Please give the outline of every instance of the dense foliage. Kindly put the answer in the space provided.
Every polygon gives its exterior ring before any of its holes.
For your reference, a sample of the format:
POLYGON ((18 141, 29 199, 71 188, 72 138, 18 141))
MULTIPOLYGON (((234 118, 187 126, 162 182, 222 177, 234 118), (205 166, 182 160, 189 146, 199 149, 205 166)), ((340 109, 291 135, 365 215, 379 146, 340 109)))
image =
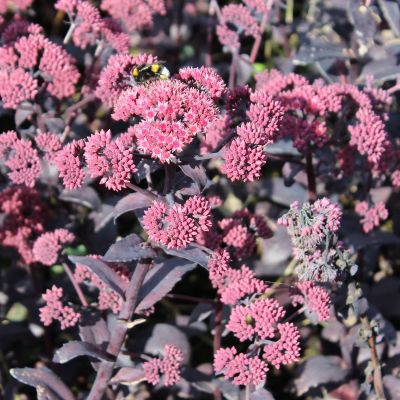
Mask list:
POLYGON ((398 97, 400 86, 400 6, 395 0, 244 0, 240 1, 172 0, 0 0, 0 372, 0 397, 7 399, 213 399, 217 400, 304 399, 398 399, 400 391, 400 253, 400 151, 398 97))

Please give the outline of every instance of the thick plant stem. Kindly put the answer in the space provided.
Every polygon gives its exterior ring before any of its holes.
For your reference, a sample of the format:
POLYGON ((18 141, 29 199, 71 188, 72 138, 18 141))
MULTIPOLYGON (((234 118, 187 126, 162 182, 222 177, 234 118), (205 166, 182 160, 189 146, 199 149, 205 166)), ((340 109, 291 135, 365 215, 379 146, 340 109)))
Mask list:
POLYGON ((250 57, 250 61, 249 61, 251 65, 255 62, 261 43, 263 34, 265 30, 267 24, 268 18, 268 13, 264 13, 262 17, 261 23, 260 26, 260 31, 256 38, 251 51, 250 57))
POLYGON ((308 182, 308 187, 309 201, 315 201, 317 197, 316 188, 316 181, 314 169, 313 165, 312 154, 311 152, 308 152, 306 158, 306 170, 308 182))
POLYGON ((238 60, 239 56, 238 51, 236 51, 232 53, 232 59, 230 67, 229 80, 229 89, 233 90, 235 88, 236 84, 236 78, 237 72, 238 60))
POLYGON ((370 336, 368 338, 368 345, 370 349, 371 354, 371 358, 373 369, 373 383, 375 392, 379 400, 386 400, 386 397, 384 391, 382 377, 381 367, 376 347, 375 334, 372 328, 369 320, 367 316, 362 316, 361 321, 362 325, 365 330, 371 332, 370 336))
MULTIPOLYGON (((137 306, 139 298, 139 292, 150 266, 150 261, 146 260, 138 263, 132 277, 126 293, 126 299, 122 307, 118 317, 117 325, 111 333, 111 338, 107 348, 107 352, 115 357, 116 360, 120 352, 125 339, 128 328, 128 323, 131 319, 137 306)), ((102 361, 98 370, 95 381, 89 394, 86 400, 101 400, 112 377, 115 361, 102 361)))

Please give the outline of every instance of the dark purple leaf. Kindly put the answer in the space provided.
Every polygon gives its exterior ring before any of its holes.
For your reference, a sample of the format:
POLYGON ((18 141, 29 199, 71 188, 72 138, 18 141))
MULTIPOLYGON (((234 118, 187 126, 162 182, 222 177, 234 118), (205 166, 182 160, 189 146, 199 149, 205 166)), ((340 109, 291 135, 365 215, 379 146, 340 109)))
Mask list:
POLYGON ((245 85, 249 80, 253 74, 254 70, 253 71, 253 66, 247 54, 241 54, 238 58, 237 67, 237 84, 240 85, 245 85))
POLYGON ((126 262, 134 260, 139 260, 145 258, 153 258, 157 255, 152 248, 147 244, 142 241, 142 239, 135 234, 132 234, 124 238, 123 238, 112 245, 104 256, 103 259, 110 262, 126 262))
POLYGON ((128 212, 137 210, 142 208, 146 208, 150 206, 155 199, 151 195, 147 196, 141 193, 133 193, 126 196, 119 201, 116 205, 114 211, 114 219, 116 219, 123 214, 128 212))
POLYGON ((340 357, 334 356, 316 356, 308 359, 300 365, 297 371, 298 378, 294 382, 297 389, 297 394, 301 396, 306 393, 312 388, 318 387, 320 385, 328 383, 334 383, 342 381, 348 375, 348 370, 343 368, 341 365, 341 361, 340 357))
POLYGON ((197 305, 196 305, 191 314, 189 320, 189 324, 196 322, 202 321, 209 317, 214 311, 215 308, 213 304, 209 304, 201 303, 197 305))
POLYGON ((378 0, 379 7, 380 7, 385 18, 391 29, 395 34, 396 36, 400 36, 400 16, 399 3, 396 1, 378 0))
POLYGON ((29 121, 29 124, 33 123, 31 121, 32 117, 35 113, 33 104, 26 102, 22 102, 18 107, 15 114, 15 125, 19 128, 25 121, 29 121))
POLYGON ((103 347, 109 342, 110 337, 110 333, 107 327, 105 320, 101 318, 91 323, 85 319, 79 326, 79 334, 82 340, 82 341, 103 347))
POLYGON ((383 384, 389 395, 389 399, 391 400, 395 400, 400 399, 400 379, 394 376, 390 375, 387 375, 383 377, 383 384))
POLYGON ((111 268, 104 262, 98 259, 89 257, 73 256, 68 257, 73 263, 77 264, 81 264, 87 267, 101 279, 108 286, 122 297, 124 297, 124 295, 127 285, 115 271, 111 268))
POLYGON ((268 145, 266 148, 266 154, 268 158, 268 154, 277 155, 284 155, 301 156, 301 153, 294 147, 293 142, 291 139, 284 138, 277 141, 273 143, 268 145))
POLYGON ((123 367, 117 372, 111 380, 111 383, 117 383, 129 385, 133 385, 136 384, 141 381, 145 380, 145 374, 143 370, 139 368, 127 367, 123 367))
POLYGON ((207 187, 209 183, 207 175, 204 167, 199 163, 200 164, 193 164, 191 165, 187 164, 180 166, 180 168, 185 175, 193 180, 197 186, 200 192, 207 187))
POLYGON ((274 398, 270 392, 263 388, 261 388, 257 390, 250 395, 250 400, 274 400, 274 398))
POLYGON ((198 248, 190 246, 186 248, 181 250, 173 249, 169 249, 165 247, 163 247, 163 251, 168 254, 194 262, 204 267, 207 267, 208 261, 209 256, 205 252, 198 248))
POLYGON ((150 174, 149 175, 154 172, 163 167, 162 166, 159 162, 158 162, 154 160, 150 160, 142 159, 137 164, 137 170, 138 171, 133 174, 134 180, 138 183, 139 183, 144 179, 145 179, 147 174, 150 174))
POLYGON ((10 370, 11 375, 16 379, 23 383, 36 388, 38 395, 38 399, 49 400, 74 400, 75 398, 67 386, 50 370, 44 367, 35 369, 33 368, 15 368, 10 370))
POLYGON ((196 263, 186 261, 186 260, 178 258, 172 258, 170 259, 159 260, 149 272, 146 277, 143 285, 139 293, 139 303, 136 312, 145 310, 151 307, 160 300, 173 289, 173 288, 182 278, 186 273, 192 270, 196 267, 196 263))
POLYGON ((67 362, 77 357, 82 356, 86 356, 101 360, 112 361, 113 357, 104 351, 94 344, 80 341, 71 341, 66 343, 60 348, 56 352, 53 358, 53 362, 62 364, 67 362))
POLYGON ((45 118, 44 122, 49 132, 60 133, 62 133, 65 127, 65 122, 60 118, 45 118))
POLYGON ((288 206, 295 201, 299 201, 300 204, 307 201, 308 196, 307 191, 305 187, 296 182, 292 186, 288 187, 284 184, 283 178, 277 177, 271 177, 273 178, 266 179, 262 182, 262 186, 259 190, 259 195, 262 197, 266 197, 275 202, 283 205, 288 206))
POLYGON ((100 209, 99 210, 95 210, 90 213, 89 218, 93 221, 94 225, 94 232, 97 233, 102 230, 102 229, 107 227, 107 225, 111 224, 112 230, 116 232, 115 227, 115 225, 113 220, 114 210, 114 206, 107 204, 103 203, 100 209))
POLYGON ((381 81, 383 82, 388 80, 395 79, 400 72, 400 65, 397 64, 397 60, 395 56, 386 56, 385 58, 371 61, 365 65, 357 81, 359 83, 363 82, 369 76, 374 76, 374 82, 381 81))
POLYGON ((144 337, 147 337, 146 343, 144 348, 144 352, 149 354, 158 355, 163 354, 165 345, 170 344, 175 346, 181 350, 183 354, 183 364, 188 363, 190 359, 191 347, 187 337, 185 333, 177 327, 173 325, 162 323, 158 323, 152 327, 151 334, 148 334, 144 337))
POLYGON ((101 200, 98 195, 96 191, 92 188, 88 186, 72 190, 63 190, 58 199, 68 202, 76 203, 95 210, 99 210, 101 207, 101 200))

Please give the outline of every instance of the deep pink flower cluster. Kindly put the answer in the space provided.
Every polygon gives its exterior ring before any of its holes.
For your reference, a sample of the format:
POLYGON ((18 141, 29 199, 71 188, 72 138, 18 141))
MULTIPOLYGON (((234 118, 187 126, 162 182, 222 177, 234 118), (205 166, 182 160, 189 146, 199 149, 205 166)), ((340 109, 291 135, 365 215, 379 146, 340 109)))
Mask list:
POLYGON ((61 178, 63 178, 64 186, 69 189, 74 189, 82 186, 86 175, 84 168, 86 166, 91 177, 94 178, 101 178, 100 183, 105 185, 109 189, 116 191, 123 189, 130 182, 131 174, 137 170, 133 160, 133 155, 129 136, 123 135, 113 140, 110 130, 106 131, 101 130, 96 132, 84 140, 74 140, 55 153, 51 152, 58 146, 54 137, 50 136, 46 137, 47 141, 47 145, 41 145, 48 149, 52 155, 48 158, 57 166, 61 178))
POLYGON ((4 218, 0 232, 0 242, 3 246, 15 248, 20 255, 24 264, 29 265, 35 261, 32 250, 34 239, 44 232, 44 223, 46 215, 46 208, 42 202, 39 194, 36 190, 23 186, 11 186, 0 192, 0 211, 4 214, 4 218))
POLYGON ((219 220, 216 227, 220 229, 213 229, 211 233, 207 233, 202 235, 197 238, 197 242, 215 250, 219 248, 226 248, 237 259, 242 259, 251 256, 254 252, 256 245, 257 236, 264 239, 271 237, 272 233, 265 220, 261 215, 253 214, 249 210, 245 209, 236 212, 230 217, 219 220))
POLYGON ((84 0, 58 0, 55 5, 56 9, 61 10, 67 13, 69 17, 71 25, 70 30, 74 43, 81 48, 85 48, 89 45, 99 44, 101 40, 109 44, 119 52, 128 52, 129 48, 129 36, 122 32, 121 28, 116 20, 106 19, 102 18, 99 10, 92 4, 88 1, 84 0))
MULTIPOLYGON (((98 291, 98 304, 97 306, 99 310, 111 310, 114 314, 118 314, 124 301, 119 294, 113 290, 107 285, 95 274, 85 266, 81 264, 77 264, 74 273, 75 280, 79 283, 84 283, 97 289, 98 291)), ((114 265, 110 265, 125 283, 129 283, 129 271, 120 265, 114 265)))
POLYGON ((56 263, 60 255, 62 248, 63 243, 64 244, 70 243, 76 238, 72 233, 65 229, 56 229, 55 231, 43 233, 35 242, 33 246, 33 253, 35 260, 45 265, 50 266, 56 263))
POLYGON ((294 306, 300 305, 304 305, 306 311, 310 316, 313 321, 327 321, 330 317, 330 307, 331 301, 330 296, 327 290, 318 285, 313 281, 304 281, 296 284, 296 289, 291 295, 291 301, 294 306))
POLYGON ((240 34, 242 33, 246 36, 250 36, 256 39, 260 32, 258 22, 252 15, 248 8, 241 4, 228 4, 221 9, 221 16, 216 30, 218 38, 221 44, 229 48, 233 52, 239 51, 240 47, 240 34))
POLYGON ((356 204, 355 209, 356 213, 362 217, 361 222, 364 232, 368 233, 374 229, 375 227, 379 226, 380 222, 385 220, 388 218, 389 214, 383 202, 379 202, 370 207, 367 201, 363 201, 356 204))
POLYGON ((163 382, 164 386, 172 386, 179 382, 181 374, 180 370, 183 359, 183 354, 180 349, 172 345, 166 345, 164 349, 164 354, 162 358, 154 358, 143 363, 143 367, 147 381, 153 385, 158 384, 163 375, 163 382))
POLYGON ((264 293, 268 286, 262 281, 256 278, 253 271, 250 270, 246 265, 242 265, 240 269, 235 269, 230 267, 230 262, 231 260, 229 254, 226 250, 216 250, 210 258, 208 263, 209 277, 213 287, 216 288, 221 299, 224 304, 232 305, 236 303, 241 299, 256 293, 264 293))
POLYGON ((368 162, 376 168, 380 163, 388 147, 388 136, 386 132, 384 122, 387 118, 386 112, 381 112, 390 106, 390 97, 385 91, 373 89, 367 87, 363 90, 358 89, 355 85, 341 83, 325 84, 318 80, 311 84, 303 77, 293 73, 286 75, 274 70, 264 72, 256 76, 257 88, 265 90, 275 99, 281 101, 285 108, 285 116, 280 133, 281 136, 287 136, 292 138, 296 147, 304 153, 311 147, 321 147, 327 143, 333 135, 328 132, 327 119, 331 113, 340 114, 344 104, 350 103, 354 109, 355 124, 348 127, 350 139, 347 145, 354 146, 361 155, 366 156, 368 162))
POLYGON ((251 340, 256 337, 262 339, 273 338, 275 334, 276 323, 285 315, 285 311, 275 299, 268 298, 266 299, 261 298, 252 302, 248 305, 237 305, 232 310, 228 324, 226 326, 240 341, 251 340))
POLYGON ((32 143, 28 140, 23 139, 19 139, 15 131, 9 131, 0 134, 0 159, 9 170, 8 175, 11 181, 16 184, 24 184, 29 187, 33 187, 37 178, 40 174, 41 170, 40 160, 37 150, 32 147, 32 143))
POLYGON ((250 94, 250 103, 247 112, 247 121, 243 122, 236 129, 237 137, 225 148, 223 156, 225 162, 221 169, 231 180, 252 181, 260 177, 262 168, 265 164, 267 159, 264 149, 266 145, 272 143, 277 137, 284 114, 284 110, 280 103, 276 101, 264 91, 256 91, 250 94))
POLYGON ((287 213, 278 220, 279 224, 286 226, 294 247, 293 250, 294 256, 298 262, 296 270, 300 280, 309 280, 330 281, 335 279, 339 271, 347 267, 350 262, 349 255, 337 241, 336 232, 339 230, 342 213, 338 205, 331 203, 329 199, 325 198, 316 201, 312 204, 306 203, 300 208, 298 202, 294 202, 287 213))
POLYGON ((18 17, 16 17, 3 27, 1 34, 1 40, 4 45, 9 45, 16 41, 24 36, 28 36, 31 34, 43 34, 43 29, 39 24, 31 23, 18 17))
POLYGON ((62 149, 62 143, 59 136, 57 134, 48 132, 47 133, 43 132, 39 132, 35 135, 34 139, 37 147, 42 154, 44 159, 50 163, 54 164, 57 157, 58 152, 62 149))
POLYGON ((239 353, 235 347, 228 348, 222 348, 217 351, 214 356, 214 370, 218 373, 223 373, 225 379, 232 379, 233 384, 238 385, 245 385, 252 384, 257 385, 265 380, 268 369, 267 364, 256 356, 252 357, 243 353, 239 353))
POLYGON ((70 96, 74 93, 75 85, 79 78, 79 73, 75 65, 72 57, 61 47, 51 42, 41 34, 31 34, 22 37, 14 43, 0 47, 0 77, 0 95, 5 107, 16 109, 19 104, 26 100, 32 100, 35 96, 39 88, 44 89, 52 95, 60 99, 70 96), (8 75, 8 85, 6 80, 8 75), (9 78, 14 76, 14 80, 9 78))
POLYGON ((183 248, 196 240, 201 231, 207 232, 211 225, 211 211, 209 203, 206 198, 199 196, 194 196, 187 199, 183 205, 176 203, 171 206, 162 201, 154 201, 151 207, 146 210, 142 222, 144 228, 148 234, 150 239, 161 244, 165 245, 169 248, 183 248))
POLYGON ((76 325, 80 317, 80 313, 75 311, 72 307, 64 306, 61 300, 63 293, 63 289, 54 285, 53 285, 51 289, 47 289, 45 293, 41 296, 46 303, 47 304, 39 309, 40 313, 40 319, 45 326, 49 325, 54 321, 60 321, 61 329, 63 330, 76 325))
MULTIPOLYGON (((145 85, 135 86, 121 95, 115 105, 113 119, 127 120, 132 117, 140 117, 141 121, 130 128, 130 132, 136 140, 139 150, 163 162, 169 162, 175 154, 181 152, 186 145, 192 142, 195 136, 206 131, 211 123, 216 119, 218 113, 213 100, 207 92, 176 79, 157 80, 145 85)), ((209 72, 204 72, 204 77, 209 72)))
POLYGON ((153 15, 155 14, 166 15, 165 0, 102 0, 101 5, 101 9, 106 11, 114 18, 122 22, 126 30, 130 32, 146 28, 151 28, 153 24, 153 15))

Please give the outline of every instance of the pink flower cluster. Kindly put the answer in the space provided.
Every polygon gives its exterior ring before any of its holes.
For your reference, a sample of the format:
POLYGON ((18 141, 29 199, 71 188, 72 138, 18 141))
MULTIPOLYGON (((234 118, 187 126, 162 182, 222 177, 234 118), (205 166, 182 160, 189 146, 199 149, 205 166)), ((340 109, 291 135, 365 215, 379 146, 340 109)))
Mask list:
POLYGON ((107 43, 117 50, 117 52, 129 52, 129 36, 123 32, 116 21, 102 18, 99 10, 92 4, 88 1, 84 0, 58 0, 55 5, 56 9, 61 10, 67 13, 69 17, 71 25, 70 30, 74 42, 78 47, 85 48, 90 45, 98 44, 102 41, 107 43))
POLYGON ((382 90, 378 91, 367 87, 362 91, 353 85, 340 83, 326 84, 318 80, 311 84, 302 76, 292 73, 285 75, 275 70, 260 73, 256 76, 257 88, 266 91, 275 99, 280 101, 285 108, 285 115, 280 132, 280 136, 287 136, 292 138, 296 147, 304 153, 310 148, 323 147, 332 137, 327 128, 327 120, 331 113, 340 114, 344 104, 348 104, 350 109, 354 109, 355 124, 348 127, 349 137, 348 146, 354 146, 361 155, 366 156, 367 161, 377 168, 389 146, 388 139, 384 123, 387 118, 386 113, 382 113, 382 109, 387 109, 390 104, 390 97, 382 90))
POLYGON ((25 184, 26 186, 33 187, 37 178, 40 174, 41 170, 40 161, 37 150, 32 147, 32 144, 29 140, 19 139, 15 131, 8 131, 0 134, 0 159, 4 160, 4 164, 9 170, 8 175, 11 181, 16 184, 25 184))
POLYGON ((256 246, 256 241, 257 237, 265 239, 271 237, 272 233, 263 217, 252 213, 246 209, 235 212, 231 217, 220 219, 215 227, 219 230, 213 229, 211 233, 207 233, 202 235, 197 238, 197 242, 215 250, 219 248, 226 248, 237 259, 247 258, 253 254, 256 246))
POLYGON ((267 287, 263 281, 257 279, 249 268, 243 265, 240 270, 229 267, 230 259, 228 253, 224 250, 214 252, 208 263, 209 275, 212 285, 218 290, 222 303, 234 305, 229 320, 226 326, 241 342, 248 340, 264 344, 262 359, 255 353, 254 348, 246 354, 240 353, 233 347, 218 350, 214 356, 214 368, 217 373, 222 373, 226 379, 233 379, 233 384, 242 385, 252 384, 257 385, 265 379, 268 369, 267 362, 278 368, 283 365, 298 361, 300 355, 299 332, 293 324, 280 322, 286 314, 282 306, 275 300, 265 296, 267 287))
POLYGON ((80 187, 83 183, 86 176, 83 166, 86 166, 92 178, 101 178, 100 183, 105 185, 109 189, 116 191, 123 189, 130 182, 131 174, 137 170, 133 160, 133 155, 129 136, 123 135, 113 140, 110 130, 106 131, 101 130, 94 133, 85 140, 74 140, 66 145, 52 157, 66 188, 73 189, 80 187))
POLYGON ((60 99, 71 96, 74 92, 76 84, 79 78, 79 73, 75 65, 72 57, 61 47, 51 42, 40 33, 36 33, 21 37, 13 43, 0 47, 0 97, 5 108, 9 108, 16 109, 21 102, 26 101, 33 100, 40 89, 45 90, 50 94, 60 99))
POLYGON ((169 248, 183 248, 196 240, 200 232, 207 232, 211 225, 211 211, 209 203, 206 198, 199 196, 195 196, 188 198, 183 205, 176 203, 171 206, 162 201, 154 201, 150 208, 147 209, 142 220, 143 226, 151 240, 165 245, 169 248))
POLYGON ((265 380, 268 367, 266 363, 256 356, 252 357, 243 353, 239 353, 235 347, 231 347, 229 348, 222 348, 217 351, 214 356, 214 370, 218 373, 223 373, 226 380, 227 379, 232 379, 233 384, 238 385, 245 385, 252 384, 257 385, 265 380))
POLYGON ((54 321, 60 321, 61 329, 63 330, 76 325, 80 317, 80 313, 75 311, 72 307, 66 306, 63 305, 61 299, 63 295, 63 289, 53 285, 51 289, 47 289, 45 293, 41 296, 46 303, 47 304, 39 309, 40 313, 40 319, 45 326, 49 325, 54 321))
POLYGON ((296 284, 296 291, 291 294, 291 301, 294 306, 303 305, 307 313, 313 321, 327 321, 330 317, 330 308, 331 300, 328 291, 318 285, 313 281, 304 281, 296 284))
POLYGON ((179 382, 180 378, 180 370, 183 359, 183 354, 180 349, 172 345, 166 345, 164 349, 164 356, 161 358, 154 358, 143 363, 143 368, 147 381, 153 385, 157 385, 160 381, 163 375, 163 382, 164 386, 172 386, 179 382))
POLYGON ((231 52, 238 52, 240 48, 240 35, 242 32, 245 36, 249 36, 256 38, 260 33, 260 29, 257 20, 252 15, 250 10, 242 4, 228 4, 221 9, 221 14, 218 26, 216 31, 220 43, 230 49, 231 52))
POLYGON ((385 206, 384 202, 379 202, 374 205, 370 207, 367 201, 363 201, 356 204, 355 209, 356 213, 362 217, 361 222, 363 229, 364 233, 368 233, 380 224, 380 221, 383 221, 387 219, 389 215, 388 211, 385 206))
POLYGON ((223 156, 225 162, 222 167, 221 171, 228 176, 230 180, 251 181, 260 178, 262 168, 266 162, 266 155, 264 149, 266 145, 272 143, 277 137, 284 114, 284 110, 280 103, 276 101, 264 91, 256 91, 250 94, 250 102, 247 112, 247 121, 241 123, 236 130, 237 137, 225 148, 223 156))
POLYGON ((106 11, 114 18, 121 21, 127 31, 131 32, 145 28, 151 28, 153 25, 153 15, 155 14, 166 15, 165 0, 102 0, 101 5, 101 9, 106 11))
POLYGON ((44 232, 44 223, 46 216, 46 208, 42 202, 39 194, 36 190, 22 186, 10 186, 0 192, 0 209, 4 216, 0 233, 0 242, 3 246, 15 248, 21 256, 23 262, 28 265, 36 261, 32 249, 35 238, 44 232))
POLYGON ((33 246, 33 253, 35 260, 45 265, 50 266, 56 263, 59 257, 63 244, 71 243, 75 239, 74 235, 65 229, 56 229, 55 231, 43 233, 35 242, 33 246))
POLYGON ((297 273, 301 281, 308 280, 330 281, 334 280, 339 272, 351 263, 348 252, 343 251, 341 244, 338 243, 336 233, 339 230, 342 213, 338 205, 331 203, 329 199, 324 198, 318 200, 311 204, 305 202, 300 209, 298 202, 294 202, 287 213, 278 220, 279 224, 286 226, 292 241, 294 256, 298 262, 296 269, 297 273))
MULTIPOLYGON (((92 272, 85 266, 81 264, 77 264, 74 273, 75 280, 79 283, 84 283, 97 289, 98 291, 98 304, 97 306, 99 310, 111 310, 115 314, 119 314, 123 300, 120 295, 113 290, 100 279, 97 275, 92 272)), ((112 264, 113 269, 120 277, 124 281, 128 284, 129 282, 129 271, 119 264, 115 265, 112 264)))

